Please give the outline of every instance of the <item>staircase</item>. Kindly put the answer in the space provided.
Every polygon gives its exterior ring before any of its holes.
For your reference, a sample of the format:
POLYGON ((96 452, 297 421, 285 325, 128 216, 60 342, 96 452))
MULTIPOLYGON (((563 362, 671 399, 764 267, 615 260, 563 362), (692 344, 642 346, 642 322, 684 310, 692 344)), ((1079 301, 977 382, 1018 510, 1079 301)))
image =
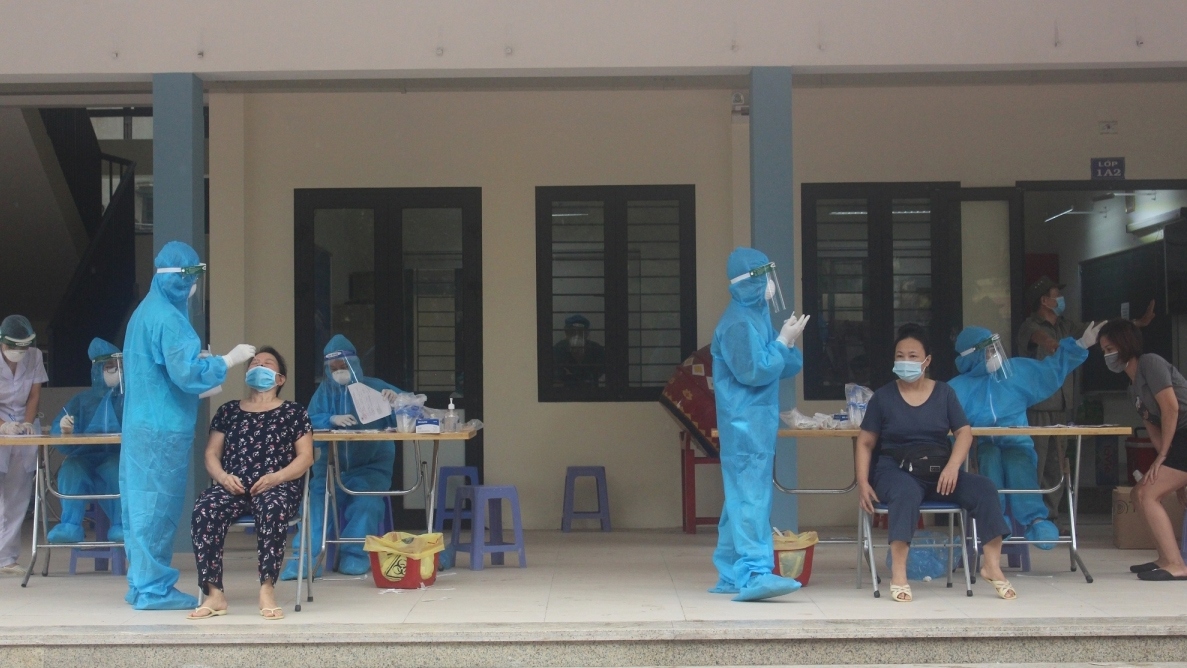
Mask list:
POLYGON ((48 331, 50 382, 56 386, 87 386, 91 383, 88 347, 94 336, 118 343, 122 326, 135 301, 135 164, 128 160, 102 153, 86 109, 42 109, 41 115, 89 240, 65 292, 54 313, 48 331), (103 204, 105 183, 107 190, 107 205, 103 204))

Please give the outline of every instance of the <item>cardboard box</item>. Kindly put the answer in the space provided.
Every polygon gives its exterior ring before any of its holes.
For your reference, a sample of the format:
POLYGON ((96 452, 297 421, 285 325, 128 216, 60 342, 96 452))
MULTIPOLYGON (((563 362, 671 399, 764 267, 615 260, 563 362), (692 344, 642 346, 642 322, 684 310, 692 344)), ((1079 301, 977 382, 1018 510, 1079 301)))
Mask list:
MULTIPOLYGON (((1155 549, 1155 542, 1144 518, 1130 498, 1132 487, 1126 486, 1114 489, 1112 500, 1112 512, 1114 545, 1120 549, 1155 549)), ((1175 531, 1176 541, 1181 541, 1185 510, 1175 494, 1171 493, 1163 499, 1163 504, 1169 515, 1175 531)))

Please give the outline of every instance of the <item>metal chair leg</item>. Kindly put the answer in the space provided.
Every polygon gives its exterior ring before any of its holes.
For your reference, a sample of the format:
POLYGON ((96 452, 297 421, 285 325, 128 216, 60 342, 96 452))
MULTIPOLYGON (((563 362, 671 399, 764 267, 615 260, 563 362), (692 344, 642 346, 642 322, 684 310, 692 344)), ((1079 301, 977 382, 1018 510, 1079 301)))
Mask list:
POLYGON ((875 598, 880 598, 880 582, 878 578, 875 559, 872 536, 872 524, 870 515, 866 514, 863 521, 866 538, 867 554, 874 591, 873 593, 875 598))

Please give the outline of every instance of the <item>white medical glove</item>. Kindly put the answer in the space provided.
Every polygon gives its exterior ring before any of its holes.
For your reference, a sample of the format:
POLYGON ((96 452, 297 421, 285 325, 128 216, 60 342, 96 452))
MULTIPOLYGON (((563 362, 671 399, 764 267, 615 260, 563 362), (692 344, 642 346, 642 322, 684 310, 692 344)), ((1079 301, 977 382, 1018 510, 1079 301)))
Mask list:
POLYGON ((1077 342, 1081 348, 1088 349, 1097 343, 1099 331, 1105 325, 1107 321, 1101 321, 1100 323, 1090 322, 1082 336, 1077 342))
POLYGON ((7 435, 20 435, 23 431, 23 427, 22 423, 9 421, 2 424, 0 424, 0 434, 7 435))
POLYGON ((811 316, 805 314, 796 319, 794 311, 791 317, 784 324, 777 339, 787 347, 791 348, 802 334, 811 316))
POLYGON ((75 422, 73 417, 67 414, 59 421, 60 430, 62 434, 72 434, 74 429, 74 424, 75 422))
POLYGON ((33 435, 37 434, 36 427, 32 423, 26 422, 21 425, 21 433, 27 435, 33 435))
POLYGON ((335 415, 330 418, 331 425, 341 428, 358 425, 358 420, 352 415, 335 415))
POLYGON ((397 402, 398 396, 396 392, 390 389, 384 389, 380 392, 384 398, 388 403, 393 405, 397 402))
POLYGON ((256 348, 248 344, 239 344, 233 348, 230 352, 222 357, 228 368, 250 361, 256 355, 256 348))

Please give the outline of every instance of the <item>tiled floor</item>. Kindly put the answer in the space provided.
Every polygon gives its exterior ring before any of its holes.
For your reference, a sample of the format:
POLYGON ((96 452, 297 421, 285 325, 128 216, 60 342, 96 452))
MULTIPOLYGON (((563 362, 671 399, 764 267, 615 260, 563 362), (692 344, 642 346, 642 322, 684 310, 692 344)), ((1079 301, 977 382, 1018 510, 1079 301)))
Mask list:
MULTIPOLYGON (((709 559, 716 538, 712 530, 693 537, 677 532, 528 532, 528 568, 488 566, 485 571, 469 571, 465 555, 458 556, 462 567, 442 574, 434 587, 419 591, 377 590, 369 579, 338 576, 315 583, 315 600, 294 614, 294 583, 282 583, 277 589, 288 616, 283 625, 359 624, 660 622, 735 621, 749 620, 828 621, 875 619, 1082 618, 1171 617, 1186 615, 1187 583, 1149 583, 1137 581, 1126 569, 1129 564, 1149 560, 1151 552, 1112 549, 1108 526, 1088 526, 1083 555, 1096 581, 1087 585, 1080 573, 1068 572, 1067 550, 1033 553, 1034 572, 1010 574, 1021 598, 1013 603, 996 599, 989 584, 977 582, 972 599, 965 596, 962 581, 949 590, 942 581, 913 584, 916 602, 906 605, 872 597, 870 589, 854 589, 855 546, 819 546, 809 587, 769 603, 741 604, 705 591, 716 579, 709 559)), ((67 552, 58 552, 48 579, 35 575, 25 590, 12 578, 0 580, 0 627, 78 625, 192 625, 181 612, 134 612, 123 602, 124 578, 103 574, 66 575, 67 552)), ((261 624, 255 599, 254 539, 235 534, 228 555, 227 589, 232 606, 228 616, 199 623, 205 626, 261 624)), ((181 552, 176 558, 184 590, 195 591, 192 556, 181 552)), ((838 528, 822 535, 844 535, 850 531, 838 528)))

